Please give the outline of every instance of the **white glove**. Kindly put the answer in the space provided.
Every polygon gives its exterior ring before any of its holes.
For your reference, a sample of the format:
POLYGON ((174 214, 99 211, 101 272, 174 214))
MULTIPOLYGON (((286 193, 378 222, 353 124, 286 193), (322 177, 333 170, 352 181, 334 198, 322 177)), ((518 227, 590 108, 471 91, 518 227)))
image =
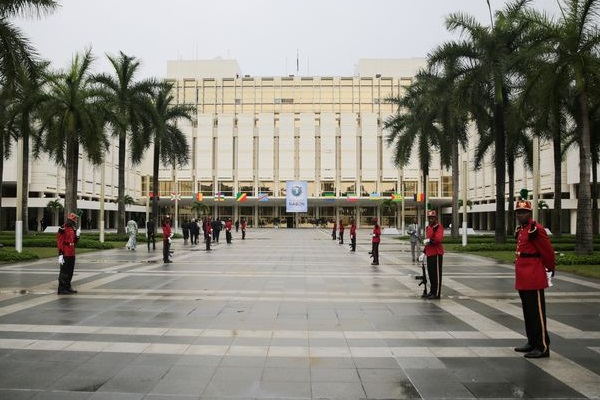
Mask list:
POLYGON ((63 265, 65 261, 64 262, 64 258, 63 255, 59 255, 58 257, 58 261, 59 265, 63 265))
POLYGON ((428 238, 424 240, 423 244, 425 245, 429 245, 431 241, 432 240, 428 238))
POLYGON ((547 281, 549 287, 551 287, 553 286, 552 279, 552 271, 546 271, 547 281))
POLYGON ((76 236, 79 237, 80 237, 81 233, 81 228, 77 228, 76 232, 76 236))
POLYGON ((423 262, 425 258, 425 254, 423 253, 421 253, 418 258, 419 263, 420 262, 423 262))
POLYGON ((172 240, 170 236, 169 235, 168 239, 167 239, 169 244, 171 244, 172 240))

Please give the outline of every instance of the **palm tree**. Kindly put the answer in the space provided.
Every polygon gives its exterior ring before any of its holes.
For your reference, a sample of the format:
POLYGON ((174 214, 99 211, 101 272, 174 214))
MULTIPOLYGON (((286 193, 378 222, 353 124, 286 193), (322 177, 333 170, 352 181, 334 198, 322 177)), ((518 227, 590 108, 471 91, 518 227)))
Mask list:
POLYGON ((40 15, 49 13, 56 9, 59 5, 55 0, 5 0, 0 3, 0 43, 3 43, 0 47, 0 85, 7 86, 11 86, 14 82, 19 74, 20 70, 25 69, 30 75, 34 75, 36 70, 36 65, 33 59, 34 51, 29 42, 22 34, 20 30, 9 22, 9 18, 25 14, 40 15))
POLYGON ((104 86, 108 94, 106 100, 112 112, 112 118, 113 136, 118 138, 118 205, 117 234, 125 234, 125 176, 127 147, 129 150, 129 160, 134 165, 139 164, 143 158, 144 152, 150 145, 151 135, 151 127, 150 116, 152 111, 149 99, 156 84, 155 80, 149 79, 136 82, 135 77, 140 65, 140 61, 121 52, 118 57, 107 56, 114 70, 114 76, 103 74, 96 76, 94 80, 104 86))
POLYGON ((58 213, 64 208, 59 198, 57 198, 57 199, 49 201, 46 206, 47 210, 50 212, 53 217, 53 219, 54 225, 58 225, 59 223, 58 213))
POLYGON ((49 98, 40 114, 40 125, 34 141, 34 156, 38 156, 43 151, 57 164, 65 167, 65 214, 77 212, 77 195, 79 156, 80 147, 85 153, 89 161, 96 166, 101 164, 104 154, 108 147, 108 141, 104 132, 107 115, 106 109, 102 100, 102 94, 93 84, 90 74, 90 70, 93 58, 90 50, 86 50, 83 55, 76 54, 68 70, 48 75, 49 91, 49 98))
POLYGON ((205 215, 210 212, 210 207, 203 203, 204 202, 195 201, 191 206, 191 211, 195 212, 196 218, 200 215, 204 216, 205 215))
POLYGON ((590 97, 593 81, 597 79, 600 69, 600 61, 598 57, 598 46, 600 42, 600 32, 596 18, 600 12, 600 3, 596 0, 564 0, 562 6, 559 2, 561 10, 561 15, 558 20, 552 19, 546 15, 532 10, 526 14, 527 20, 533 22, 535 28, 541 32, 540 36, 545 36, 548 42, 552 44, 548 56, 553 58, 558 71, 564 72, 566 79, 562 82, 566 86, 572 86, 572 99, 575 106, 574 120, 577 126, 576 134, 579 151, 579 174, 575 250, 577 254, 591 254, 593 250, 592 205, 590 180, 591 160, 590 97))
MULTIPOLYGON (((22 158, 23 166, 21 192, 22 198, 22 215, 23 221, 29 221, 28 211, 29 183, 29 172, 30 140, 35 128, 34 127, 37 115, 44 105, 48 98, 43 89, 46 81, 45 79, 48 63, 37 63, 38 69, 32 76, 22 67, 18 72, 16 80, 17 84, 14 91, 12 102, 8 115, 11 125, 15 127, 17 136, 22 139, 22 149, 23 153, 22 158)), ((26 234, 29 230, 29 223, 23 224, 23 232, 26 234)))
MULTIPOLYGON (((383 214, 386 215, 384 214, 394 213, 394 216, 398 208, 396 204, 392 199, 388 198, 382 201, 380 205, 383 214)), ((391 227, 391 224, 388 223, 388 226, 391 227)), ((397 226, 397 221, 396 224, 397 226)))
MULTIPOLYGON (((17 135, 14 127, 7 116, 11 103, 12 94, 10 89, 5 86, 0 86, 0 189, 2 188, 3 179, 4 161, 10 158, 12 153, 12 144, 17 135)), ((5 226, 1 218, 2 214, 0 211, 0 230, 5 226)), ((0 190, 0 204, 2 203, 2 190, 0 190)))
POLYGON ((463 13, 453 13, 446 18, 446 27, 450 32, 459 31, 463 36, 463 40, 448 43, 430 57, 430 61, 434 63, 446 60, 458 60, 461 80, 461 87, 465 98, 470 101, 471 112, 478 126, 478 130, 491 122, 489 129, 493 133, 496 197, 495 230, 496 243, 506 243, 505 203, 506 165, 506 110, 509 99, 509 82, 519 51, 527 46, 524 43, 525 35, 528 31, 528 24, 526 20, 518 18, 531 0, 513 0, 501 11, 497 11, 490 27, 485 26, 476 21, 474 17, 463 13), (483 99, 487 109, 484 115, 479 102, 483 99), (484 94, 483 98, 473 94, 484 94), (481 119, 488 120, 483 125, 481 119))
POLYGON ((452 184, 454 189, 452 193, 452 222, 451 233, 452 237, 458 237, 459 231, 458 195, 460 166, 459 159, 459 149, 466 150, 468 143, 467 125, 469 117, 466 106, 459 91, 460 81, 458 60, 452 59, 446 59, 441 63, 430 64, 431 79, 427 81, 432 84, 431 90, 433 91, 438 103, 436 118, 442 129, 443 134, 440 138, 448 144, 440 146, 440 155, 443 166, 450 166, 452 170, 452 184))
POLYGON ((186 136, 177 126, 177 122, 182 119, 192 121, 195 110, 193 107, 180 104, 174 104, 174 98, 171 92, 174 86, 170 83, 162 83, 158 88, 154 96, 154 115, 152 140, 154 145, 153 158, 153 175, 152 188, 153 192, 152 201, 152 215, 155 221, 158 221, 158 193, 159 181, 158 177, 160 164, 167 166, 177 166, 186 165, 189 160, 189 146, 186 136))
POLYGON ((417 143, 417 149, 419 165, 423 175, 423 187, 426 187, 429 174, 429 169, 433 158, 432 149, 440 149, 441 133, 436 118, 437 104, 434 91, 428 81, 432 76, 425 71, 420 71, 416 76, 412 85, 408 87, 406 95, 402 97, 391 97, 385 101, 398 105, 398 112, 385 120, 384 127, 389 132, 385 140, 387 146, 394 146, 394 157, 393 162, 395 166, 401 168, 409 163, 415 143, 417 143))

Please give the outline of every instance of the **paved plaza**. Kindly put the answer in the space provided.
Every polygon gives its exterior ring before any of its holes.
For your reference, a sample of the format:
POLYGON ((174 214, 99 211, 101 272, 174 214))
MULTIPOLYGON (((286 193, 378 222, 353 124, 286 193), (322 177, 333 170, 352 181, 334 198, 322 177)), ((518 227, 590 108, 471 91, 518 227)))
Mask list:
POLYGON ((356 253, 332 240, 329 229, 250 229, 246 241, 235 232, 233 244, 226 245, 224 238, 207 253, 202 246, 184 245, 182 239, 174 241, 173 263, 163 265, 160 242, 156 251, 148 252, 143 242, 135 252, 119 249, 78 255, 74 283, 79 295, 56 296, 58 268, 54 259, 0 266, 0 399, 104 399, 108 400, 167 399, 468 399, 481 398, 600 399, 600 281, 557 272, 553 286, 546 294, 551 347, 551 358, 531 360, 512 350, 526 342, 519 298, 514 289, 513 268, 480 257, 445 254, 442 300, 423 300, 415 276, 421 272, 420 266, 410 261, 409 244, 384 235, 380 249, 380 266, 369 265, 369 230, 360 230, 356 253))

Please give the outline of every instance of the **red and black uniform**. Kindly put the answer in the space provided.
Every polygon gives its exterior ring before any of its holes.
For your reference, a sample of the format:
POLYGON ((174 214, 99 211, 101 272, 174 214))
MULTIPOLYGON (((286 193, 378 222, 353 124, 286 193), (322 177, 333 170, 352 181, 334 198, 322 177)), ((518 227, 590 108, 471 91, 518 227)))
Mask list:
POLYGON ((424 249, 423 251, 427 258, 427 268, 431 290, 428 297, 435 298, 439 298, 441 294, 442 275, 443 257, 444 251, 442 243, 443 239, 444 229, 437 221, 432 225, 428 225, 426 228, 426 236, 424 249))
POLYGON ((76 245, 79 239, 80 238, 76 235, 76 231, 71 221, 69 221, 59 228, 57 235, 57 244, 58 254, 63 256, 64 262, 60 265, 60 269, 58 281, 58 294, 64 294, 77 293, 72 288, 71 284, 74 272, 76 249, 76 245))
POLYGON ((240 226, 242 233, 242 240, 245 240, 246 230, 247 225, 246 220, 242 220, 240 226))
POLYGON ((332 236, 332 240, 336 240, 336 236, 337 226, 336 221, 333 222, 332 236))
POLYGON ((173 262, 169 259, 170 255, 170 237, 172 232, 170 222, 169 220, 165 220, 162 225, 163 241, 163 261, 164 263, 168 263, 173 262))
POLYGON ((546 324, 546 317, 544 289, 548 287, 547 270, 553 272, 555 268, 555 253, 548 236, 543 226, 530 219, 527 224, 517 227, 516 233, 517 243, 515 267, 515 287, 518 291, 521 299, 528 342, 528 346, 533 350, 537 350, 543 353, 548 353, 550 342, 546 324))
POLYGON ((356 226, 354 221, 352 221, 350 228, 351 249, 351 251, 355 251, 356 249, 356 226))
POLYGON ((345 226, 344 228, 343 222, 344 221, 340 220, 339 229, 339 244, 343 244, 344 234, 345 226))
POLYGON ((373 260, 372 264, 370 265, 379 265, 379 245, 380 241, 381 229, 377 222, 376 218, 374 221, 374 225, 372 233, 372 249, 371 253, 373 260))
POLYGON ((232 239, 232 229, 233 225, 231 221, 232 220, 227 220, 225 223, 226 238, 226 242, 229 244, 231 243, 232 239))

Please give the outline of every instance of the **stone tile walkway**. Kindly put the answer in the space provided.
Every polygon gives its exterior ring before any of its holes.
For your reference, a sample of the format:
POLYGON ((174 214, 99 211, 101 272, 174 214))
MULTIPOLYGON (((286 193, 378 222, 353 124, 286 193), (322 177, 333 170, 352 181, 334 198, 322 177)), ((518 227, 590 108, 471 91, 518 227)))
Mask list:
POLYGON ((422 300, 415 275, 420 274, 420 266, 410 261, 409 244, 384 236, 379 267, 370 266, 368 230, 361 230, 356 254, 333 241, 328 230, 249 229, 246 241, 236 234, 232 245, 222 242, 206 253, 201 246, 184 246, 182 240, 174 243, 173 264, 162 264, 161 248, 148 253, 144 243, 134 252, 123 249, 78 255, 74 284, 80 294, 69 296, 56 296, 57 267, 52 260, 0 266, 0 399, 172 399, 428 399, 521 398, 600 399, 600 281, 557 273, 554 287, 546 292, 552 353, 550 359, 528 360, 511 349, 524 343, 524 328, 519 299, 513 288, 513 267, 472 256, 446 254, 444 264, 442 300, 422 300))

